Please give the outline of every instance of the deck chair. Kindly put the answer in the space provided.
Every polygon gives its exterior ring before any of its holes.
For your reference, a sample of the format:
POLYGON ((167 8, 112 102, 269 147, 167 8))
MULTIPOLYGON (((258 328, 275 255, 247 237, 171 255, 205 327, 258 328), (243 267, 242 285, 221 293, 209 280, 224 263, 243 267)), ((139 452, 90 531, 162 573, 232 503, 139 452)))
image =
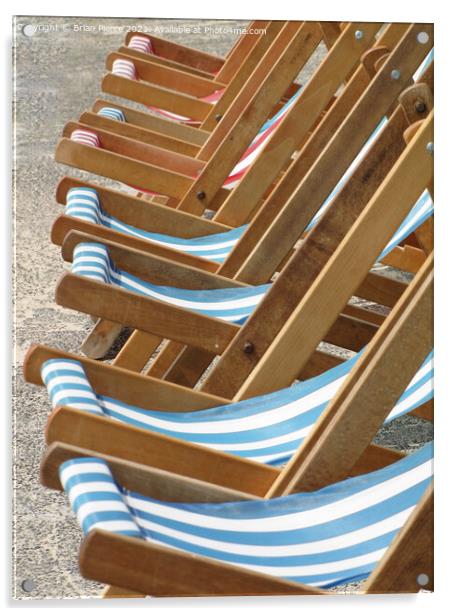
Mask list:
MULTIPOLYGON (((267 52, 280 34, 278 46, 287 34, 296 24, 289 25, 285 22, 272 22, 234 76, 222 93, 221 99, 211 110, 200 128, 184 124, 182 125, 136 109, 101 99, 95 102, 91 112, 84 113, 79 121, 92 126, 96 126, 131 136, 152 144, 195 157, 213 130, 221 123, 223 132, 240 117, 244 108, 254 94, 256 87, 271 69, 274 61, 273 55, 267 52), (118 112, 127 124, 114 123, 108 120, 118 119, 118 112), (255 73, 255 84, 249 81, 249 77, 255 73), (105 108, 109 115, 105 116, 105 108)), ((137 75, 133 58, 120 61, 127 77, 112 73, 106 76, 104 80, 106 89, 112 81, 118 96, 124 88, 127 92, 130 85, 130 79, 137 75)), ((282 101, 294 94, 300 87, 293 83, 283 97, 282 101)), ((145 82, 140 82, 144 87, 145 99, 152 98, 153 89, 147 94, 145 82)), ((154 73, 146 62, 144 71, 153 77, 154 73)), ((111 70, 115 61, 110 59, 108 66, 111 70)), ((131 93, 127 93, 125 98, 131 98, 131 93)), ((217 138, 217 145, 222 140, 217 138)), ((319 39, 319 31, 315 34, 319 39)), ((167 97, 169 92, 165 91, 167 97)), ((264 115, 262 122, 266 119, 264 115)))
MULTIPOLYGON (((413 592, 419 589, 418 574, 428 572, 429 587, 432 587, 431 516, 423 519, 431 506, 432 449, 428 446, 411 456, 403 457, 388 467, 330 485, 327 477, 348 473, 378 428, 378 421, 388 413, 387 403, 397 398, 409 373, 431 341, 433 260, 431 255, 373 342, 320 419, 316 444, 325 441, 315 452, 312 445, 302 458, 300 450, 265 496, 275 498, 264 505, 262 500, 219 504, 221 493, 195 481, 189 483, 173 477, 167 481, 157 472, 110 457, 106 457, 125 479, 125 491, 116 485, 104 460, 89 457, 92 451, 56 444, 48 452, 42 467, 42 482, 50 487, 64 486, 85 532, 96 528, 93 536, 106 535, 105 550, 111 531, 165 545, 262 573, 288 578, 290 582, 326 587, 366 577, 379 559, 393 563, 397 573, 400 568, 400 555, 395 557, 394 550, 401 540, 408 548, 405 557, 422 570, 406 570, 400 579, 391 571, 376 570, 366 586, 373 592, 413 592), (217 501, 215 505, 161 503, 163 484, 175 502, 192 489, 197 498, 205 486, 204 502, 217 501), (418 552, 410 545, 406 528, 384 556, 395 535, 408 519, 408 528, 416 528, 418 552), (323 459, 323 472, 313 471, 313 460, 324 452, 326 433, 332 443, 338 439, 337 447, 328 447, 323 459), (349 525, 342 517, 334 533, 333 529, 338 509, 359 523, 349 525), (299 520, 300 524, 272 527, 271 519, 299 520), (292 550, 288 546, 294 543, 293 530, 305 547, 292 550), (95 502, 113 500, 118 506, 96 508, 95 502), (263 547, 276 544, 284 547, 279 554, 263 547), (319 513, 333 504, 335 512, 324 517, 319 513), (341 445, 344 429, 349 433, 348 446, 341 445), (135 493, 138 484, 147 491, 146 497, 135 493), (323 550, 315 550, 315 542, 323 539, 323 550), (393 366, 402 359, 401 374, 393 366), (293 493, 305 489, 318 491, 303 494, 293 493), (420 504, 413 518, 409 517, 419 500, 420 504), (97 493, 101 484, 106 493, 103 497, 97 493), (245 519, 254 521, 244 530, 245 519), (250 548, 250 544, 263 546, 261 550, 250 548), (336 539, 345 553, 333 553, 339 548, 336 539), (381 512, 374 517, 372 507, 381 512), (360 409, 362 422, 356 422, 360 409), (315 518, 310 517, 309 511, 316 511, 315 518), (103 483, 89 485, 94 479, 103 483), (357 438, 350 438, 350 428, 357 438), (138 526, 130 525, 133 518, 138 526)), ((151 594, 159 594, 143 572, 137 585, 135 572, 122 578, 105 572, 106 552, 100 548, 101 540, 93 549, 89 563, 103 562, 103 575, 97 566, 94 578, 151 594)), ((210 589, 210 594, 239 594, 245 592, 235 581, 221 589, 210 589)), ((279 585, 261 585, 258 593, 276 594, 279 585)), ((159 546, 154 553, 152 544, 150 555, 160 558, 159 546)), ((237 500, 246 500, 250 495, 241 493, 237 500)), ((165 594, 178 594, 174 586, 165 594)), ((314 440, 312 432, 307 440, 308 444, 314 440)), ((225 493, 223 499, 231 498, 225 493)))
MULTIPOLYGON (((195 444, 182 443, 165 433, 171 424, 174 430, 177 420, 173 413, 151 419, 152 413, 128 406, 138 400, 152 400, 152 404, 167 405, 170 396, 174 401, 179 398, 172 410, 182 410, 184 404, 212 406, 215 398, 168 383, 157 383, 151 379, 119 369, 80 359, 94 387, 93 375, 103 374, 103 383, 110 389, 97 392, 115 398, 114 392, 122 388, 127 398, 122 406, 113 400, 114 413, 133 416, 127 427, 114 420, 103 416, 99 406, 91 414, 68 407, 59 408, 53 415, 47 434, 49 441, 58 440, 95 450, 100 447, 106 453, 128 457, 136 461, 209 481, 215 476, 214 483, 258 495, 285 488, 279 474, 259 460, 241 458, 226 450, 237 436, 235 427, 227 434, 222 422, 221 409, 206 413, 206 431, 203 437, 195 430, 194 440, 201 439, 195 444), (219 419, 221 428, 226 437, 223 452, 218 442, 209 442, 215 451, 210 451, 198 443, 209 443, 208 424, 219 419), (163 420, 163 434, 156 435, 143 429, 145 416, 149 425, 163 420), (148 381, 150 388, 145 396, 143 389, 148 381), (237 471, 238 467, 248 469, 245 473, 237 471), (143 425, 136 427, 141 420, 143 425)), ((345 430, 345 438, 339 441, 346 450, 342 453, 347 472, 357 464, 380 426, 406 388, 413 374, 425 359, 432 347, 431 334, 431 311, 432 253, 356 363, 342 386, 336 393, 319 420, 321 429, 318 442, 327 437, 334 424, 335 436, 345 430), (395 387, 389 387, 387 392, 378 391, 373 403, 359 386, 359 379, 365 377, 371 364, 376 375, 382 373, 385 383, 393 382, 395 387), (404 359, 398 371, 394 371, 390 358, 395 354, 394 362, 400 361, 400 348, 409 354, 409 361, 404 359), (342 414, 340 404, 349 388, 351 401, 347 413, 342 414), (357 417, 357 433, 350 444, 350 417, 357 417), (359 422, 359 412, 365 407, 367 411, 365 420, 359 422), (401 332, 397 339, 398 345, 394 342, 396 332, 401 332), (374 412, 375 404, 382 406, 374 412)), ((392 190, 400 188, 399 210, 407 209, 431 174, 431 163, 426 163, 425 156, 431 129, 431 118, 421 129, 409 145, 401 160, 359 218, 350 233, 347 242, 343 242, 316 282, 317 288, 330 287, 337 274, 336 267, 343 267, 343 261, 350 251, 356 251, 360 258, 354 267, 368 269, 372 263, 372 255, 382 243, 383 230, 374 229, 374 217, 381 217, 380 209, 386 203, 392 190), (372 223, 373 235, 363 242, 363 230, 372 223)), ((283 392, 283 398, 272 396, 256 401, 245 401, 237 411, 238 416, 249 414, 254 402, 259 406, 255 417, 259 421, 259 412, 277 416, 290 406, 290 400, 307 412, 296 426, 285 418, 278 428, 282 441, 266 442, 265 430, 245 455, 270 455, 265 461, 275 461, 291 454, 290 447, 299 444, 307 430, 311 432, 287 467, 284 480, 294 485, 313 480, 310 476, 311 464, 303 464, 301 477, 296 461, 310 453, 313 440, 312 434, 318 432, 314 409, 323 401, 315 398, 310 408, 304 406, 313 390, 327 390, 341 374, 337 372, 302 387, 300 391, 283 392), (314 417, 315 426, 309 429, 309 417, 314 417)), ((53 374, 55 366, 47 368, 57 395, 53 402, 65 401, 65 396, 76 396, 68 402, 96 404, 96 396, 87 386, 79 367, 71 374, 69 369, 69 384, 74 376, 78 385, 73 390, 64 383, 65 370, 69 368, 62 365, 63 374, 53 374)), ((298 328, 298 345, 293 354, 294 366, 286 361, 287 386, 300 371, 300 355, 306 354, 305 344, 312 344, 312 339, 321 338, 328 325, 317 319, 316 332, 298 328)), ((66 360, 75 357, 44 348, 31 350, 25 365, 25 377, 31 382, 42 383, 40 372, 43 362, 49 359, 66 360)), ((427 402, 432 393, 424 388, 430 369, 428 359, 409 386, 405 398, 400 402, 406 410, 412 410, 408 397, 413 392, 417 403, 427 402)), ((309 294, 294 313, 294 317, 275 339, 272 353, 278 355, 287 335, 294 337, 293 323, 303 311, 305 316, 310 314, 306 307, 311 300, 309 294)), ((263 370, 270 364, 266 356, 254 371, 256 379, 248 379, 242 398, 250 398, 249 390, 258 385, 264 390, 260 380, 263 370)), ((340 296, 330 299, 338 314, 344 301, 341 293, 353 293, 353 284, 349 281, 342 281, 349 291, 335 291, 340 296)), ((201 430, 194 414, 190 417, 182 415, 180 425, 183 431, 195 417, 196 430, 201 430)), ((390 213, 386 224, 395 226, 396 212, 390 213)), ((247 452, 247 445, 235 444, 235 451, 247 452)), ((344 467, 336 463, 331 473, 341 473, 344 467)), ((284 373, 277 370, 278 387, 284 378, 284 373)), ((325 474, 320 471, 316 476, 318 482, 325 478, 325 474)), ((313 449, 313 460, 318 461, 318 449, 313 449)), ((270 427, 271 436, 275 437, 275 426, 270 427)), ((225 402, 216 398, 216 406, 225 402)), ((238 431, 241 440, 244 427, 238 431)), ((384 455, 379 449, 377 459, 384 455)))
MULTIPOLYGON (((380 167, 383 172, 383 166, 381 163, 381 153, 388 150, 387 142, 384 138, 379 145, 380 149, 378 148, 372 152, 372 156, 367 160, 366 164, 362 168, 358 170, 355 179, 358 183, 354 186, 360 186, 361 182, 360 178, 364 176, 368 173, 368 169, 372 169, 375 160, 380 160, 380 167)), ((390 121, 385 129, 382 134, 383 136, 386 135, 392 140, 392 132, 397 124, 399 125, 399 131, 401 126, 400 121, 402 121, 402 126, 404 121, 404 117, 403 112, 399 110, 394 119, 390 121)), ((351 190, 348 194, 342 195, 342 203, 348 203, 350 196, 348 195, 352 195, 354 191, 351 190)), ((369 189, 370 191, 375 189, 377 187, 371 182, 366 182, 366 190, 369 189)), ((239 363, 243 363, 243 342, 239 348, 241 357, 238 360, 239 363)), ((365 192, 361 194, 363 201, 363 206, 365 202, 364 199, 370 196, 371 192, 365 192)), ((247 363, 250 364, 253 357, 253 353, 248 353, 247 363)), ((398 146, 393 148, 392 152, 396 158, 399 151, 401 151, 397 149, 398 146)), ((314 244, 318 241, 318 237, 316 233, 315 233, 312 238, 314 244)), ((288 304, 288 297, 287 292, 284 296, 284 305, 288 304)), ((185 277, 188 280, 190 277, 190 271, 185 277)), ((393 165, 395 158, 388 162, 393 165)), ((320 233, 320 237, 325 237, 324 232, 320 233)), ((298 271, 296 275, 294 271, 293 276, 300 276, 298 271)), ((305 251, 309 246, 309 241, 307 241, 307 246, 305 247, 305 251)), ((374 97, 374 94, 371 89, 370 92, 371 96, 374 97)), ((273 329, 273 334, 276 333, 277 329, 273 329)), ((380 179, 376 177, 374 178, 377 182, 380 179)), ((265 320, 268 321, 268 312, 265 320)), ((324 243, 326 239, 322 239, 322 243, 324 243)), ((288 317, 290 313, 287 311, 286 313, 288 317)), ((282 301, 282 294, 279 299, 282 301)), ((302 228, 300 228, 300 233, 302 233, 302 228)), ((294 240, 294 241, 298 238, 298 234, 294 240)), ((294 286, 289 284, 289 289, 290 291, 290 286, 294 286)), ((346 230, 344 226, 344 234, 346 230)), ((71 249, 68 249, 69 254, 71 249)), ((177 285, 177 282, 172 283, 177 285)), ((389 301, 386 298, 385 302, 389 301)), ((382 78, 384 80, 384 74, 382 78)), ((347 207, 345 204, 343 207, 347 207)), ((309 254, 309 252, 303 254, 309 254)), ((276 261, 276 265, 277 263, 280 261, 276 261)), ((298 261, 299 264, 302 261, 298 261)), ((181 280, 180 276, 178 280, 181 280)), ((200 279, 198 278, 198 284, 200 279)), ((351 225, 352 220, 350 220, 351 225)), ((375 282, 375 277, 373 281, 375 282)), ((372 286, 371 284, 367 286, 372 286)), ((282 284, 282 281, 279 283, 282 284)), ((149 272, 149 268, 147 271, 149 272)), ((375 284, 373 285, 375 288, 375 284)), ((364 317, 365 315, 361 315, 364 317)), ((232 395, 234 395, 234 391, 232 395)), ((337 344, 337 337, 336 342, 337 344)), ((366 100, 363 101, 366 102, 366 100)))
MULTIPOLYGON (((291 185, 293 188, 297 185, 295 184, 294 183, 294 179, 295 169, 294 172, 291 176, 291 179, 287 182, 281 188, 281 190, 278 194, 279 195, 283 194, 282 193, 281 191, 285 191, 285 194, 290 194, 289 189, 290 191, 291 185)), ((248 190, 246 186, 242 186, 243 182, 242 181, 240 187, 238 188, 243 188, 245 191, 245 197, 249 192, 251 188, 253 188, 253 192, 255 192, 255 186, 257 177, 256 176, 248 187, 248 190)), ((231 210, 234 211, 236 210, 236 206, 234 206, 234 203, 239 203, 238 199, 236 201, 232 200, 232 202, 229 198, 229 203, 231 208, 235 208, 235 210, 231 210)), ((328 122, 325 126, 324 124, 325 129, 323 132, 323 139, 325 139, 325 137, 328 133, 328 122)), ((220 214, 224 216, 225 214, 225 209, 222 208, 222 211, 220 211, 220 214)), ((336 122, 338 117, 340 117, 340 113, 335 113, 336 122)), ((361 75, 357 81, 362 83, 362 72, 361 75)), ((303 91, 308 94, 309 92, 309 87, 308 87, 303 91)), ((240 197, 240 193, 233 192, 236 194, 238 198, 240 197)), ((355 90, 356 92, 356 86, 357 86, 356 82, 354 82, 355 90)), ((340 106, 339 108, 338 107, 339 111, 341 110, 340 106)), ((241 207, 242 211, 245 208, 241 207)), ((350 99, 349 98, 348 103, 350 103, 350 99)), ((261 160, 262 156, 262 154, 260 158, 259 160, 261 160)), ((250 199, 248 199, 248 204, 250 201, 250 199)), ((341 112, 342 114, 343 112, 343 108, 341 112)), ((232 197, 235 195, 230 195, 232 197)), ((335 66, 333 65, 328 65, 331 66, 335 66)), ((275 200, 278 201, 278 199, 275 200)), ((225 206, 226 208, 226 203, 225 206)))
MULTIPOLYGON (((80 569, 85 577, 153 596, 296 594, 324 594, 323 589, 370 577, 361 592, 368 593, 397 592, 417 592, 423 588, 416 580, 427 575, 429 590, 433 587, 432 564, 432 447, 427 447, 379 471, 353 478, 318 491, 279 497, 270 502, 252 501, 209 504, 164 502, 123 487, 104 460, 94 457, 80 457, 69 459, 60 466, 61 481, 86 536, 81 548, 80 569), (341 520, 337 521, 337 508, 344 504, 341 520), (353 541, 354 535, 363 539, 353 541), (95 489, 102 485, 102 493, 95 489)), ((127 596, 125 592, 115 589, 109 596, 127 596)), ((124 463, 115 461, 118 467, 124 463)))

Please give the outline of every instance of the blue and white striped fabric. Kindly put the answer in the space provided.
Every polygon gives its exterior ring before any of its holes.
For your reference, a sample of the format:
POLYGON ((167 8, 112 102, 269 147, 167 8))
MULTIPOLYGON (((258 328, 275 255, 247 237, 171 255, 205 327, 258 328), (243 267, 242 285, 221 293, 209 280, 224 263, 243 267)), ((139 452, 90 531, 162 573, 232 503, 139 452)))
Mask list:
POLYGON ((93 188, 83 187, 69 189, 67 194, 65 214, 98 225, 135 237, 151 241, 155 243, 199 257, 222 263, 229 255, 241 237, 247 226, 243 226, 221 233, 187 239, 162 234, 145 231, 122 222, 118 219, 105 213, 101 206, 97 192, 93 188))
MULTIPOLYGON (((157 299, 181 307, 190 309, 205 315, 241 324, 246 320, 260 302, 270 286, 266 284, 253 287, 243 287, 208 290, 189 290, 168 286, 154 285, 124 271, 117 270, 111 261, 106 247, 100 243, 82 243, 75 248, 72 269, 73 273, 85 276, 157 299)), ((69 190, 66 213, 95 224, 105 224, 111 228, 128 227, 111 217, 106 217, 100 206, 97 194, 92 188, 77 188, 69 190)), ((198 246, 191 240, 175 240, 171 238, 172 244, 163 241, 166 236, 155 234, 149 234, 159 238, 157 241, 174 248, 187 247, 192 248, 191 253, 201 255, 207 256, 203 249, 208 247, 218 251, 215 255, 217 259, 224 259, 227 255, 226 251, 231 249, 239 240, 244 227, 221 234, 199 238, 198 246), (209 245, 213 238, 220 238, 219 244, 209 245)), ((378 258, 381 260, 428 218, 433 214, 433 203, 427 189, 422 194, 404 221, 378 258)))
POLYGON ((108 249, 101 243, 81 243, 75 247, 71 272, 108 284, 113 284, 125 290, 134 292, 176 306, 194 311, 204 315, 239 324, 243 323, 263 298, 270 284, 256 286, 206 290, 189 290, 153 284, 116 268, 110 259, 108 249))
POLYGON ((119 109, 111 107, 102 107, 97 113, 99 115, 116 121, 127 122, 124 113, 119 109))
POLYGON ((107 464, 101 458, 79 458, 66 461, 60 467, 60 479, 84 533, 96 528, 145 540, 273 576, 319 587, 327 588, 368 577, 407 520, 431 482, 433 474, 433 444, 429 445, 385 468, 340 482, 314 492, 301 493, 272 499, 213 504, 197 503, 181 504, 158 501, 124 489, 116 483, 107 464))
MULTIPOLYGON (((339 389, 355 364, 359 355, 320 375, 276 392, 206 410, 186 412, 164 412, 142 409, 94 392, 80 362, 61 358, 49 360, 42 365, 41 372, 53 408, 64 405, 106 416, 130 425, 173 437, 252 460, 277 466, 286 463, 308 435, 323 411, 339 389)), ((430 353, 387 418, 386 423, 413 410, 433 397, 433 353, 430 353)))

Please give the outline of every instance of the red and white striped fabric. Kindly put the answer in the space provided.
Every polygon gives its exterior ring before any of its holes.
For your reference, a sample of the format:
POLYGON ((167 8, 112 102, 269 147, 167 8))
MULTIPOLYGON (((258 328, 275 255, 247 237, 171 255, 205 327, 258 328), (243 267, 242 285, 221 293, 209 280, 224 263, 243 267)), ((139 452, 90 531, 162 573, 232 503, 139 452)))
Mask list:
POLYGON ((137 51, 144 53, 151 54, 155 54, 151 41, 146 37, 138 35, 134 35, 130 40, 128 44, 128 47, 137 51))
POLYGON ((95 148, 100 147, 100 141, 98 135, 92 131, 88 131, 80 129, 75 129, 71 134, 70 139, 75 142, 95 148))
MULTIPOLYGON (((112 69, 112 73, 119 76, 134 80, 137 80, 137 74, 135 66, 131 60, 118 59, 113 61, 112 69)), ((171 120, 197 126, 199 126, 200 121, 191 119, 187 117, 162 109, 152 106, 148 106, 148 108, 171 120)), ((215 104, 221 97, 225 89, 215 90, 212 94, 200 98, 199 100, 213 104, 215 104)))
POLYGON ((121 59, 117 59, 113 61, 112 68, 112 73, 121 77, 128 78, 126 79, 136 80, 137 78, 135 66, 132 61, 121 59))

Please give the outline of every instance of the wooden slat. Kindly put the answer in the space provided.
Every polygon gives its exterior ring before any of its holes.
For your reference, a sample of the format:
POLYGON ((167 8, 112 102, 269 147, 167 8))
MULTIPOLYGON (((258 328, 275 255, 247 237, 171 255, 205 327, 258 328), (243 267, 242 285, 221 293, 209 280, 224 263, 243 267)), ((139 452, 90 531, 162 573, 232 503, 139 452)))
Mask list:
POLYGON ((50 359, 67 359, 77 361, 83 366, 90 384, 98 394, 121 400, 127 404, 150 410, 175 411, 197 410, 219 406, 230 402, 226 399, 187 389, 175 384, 159 381, 119 367, 114 367, 104 363, 43 345, 34 345, 28 351, 24 361, 23 371, 26 381, 38 385, 43 385, 40 371, 43 363, 50 359))
POLYGON ((58 162, 127 184, 168 195, 180 199, 191 184, 193 178, 171 171, 105 150, 91 147, 63 138, 57 145, 55 157, 58 162))
POLYGON ((218 264, 210 260, 159 244, 143 238, 139 238, 116 231, 105 226, 93 223, 70 216, 63 215, 54 220, 52 227, 51 234, 52 240, 55 244, 60 245, 64 242, 68 234, 76 232, 82 234, 87 235, 91 237, 90 241, 94 241, 111 242, 119 244, 126 248, 153 256, 159 257, 205 271, 214 273, 219 269, 218 264))
POLYGON ((158 335, 163 338, 167 337, 217 354, 222 353, 240 327, 239 326, 184 309, 128 291, 74 274, 66 273, 60 279, 56 287, 55 300, 58 305, 99 317, 134 328, 158 335), (90 300, 93 296, 96 300, 95 304, 90 300))
POLYGON ((85 187, 93 188, 98 194, 104 211, 112 216, 119 218, 126 223, 144 230, 166 234, 172 234, 182 238, 190 238, 202 235, 209 235, 228 231, 231 227, 157 204, 121 191, 116 190, 78 179, 66 176, 59 182, 56 193, 56 198, 58 203, 65 205, 67 193, 70 188, 85 187))
MULTIPOLYGON (((162 66, 150 60, 134 57, 132 61, 135 67, 137 75, 137 79, 144 82, 180 93, 196 97, 203 97, 214 93, 216 90, 224 88, 226 84, 222 83, 216 76, 214 79, 194 75, 182 70, 168 66, 162 66)), ((107 70, 111 72, 114 60, 131 60, 130 55, 117 52, 113 52, 107 55, 106 64, 107 70)), ((149 104, 153 104, 151 100, 149 104)))
POLYGON ((123 111, 127 121, 132 124, 178 140, 186 142, 196 146, 202 146, 210 134, 206 131, 189 125, 182 124, 132 108, 119 103, 104 99, 96 99, 92 107, 92 111, 96 113, 103 107, 112 107, 123 111))
MULTIPOLYGON (((225 59, 218 56, 171 41, 166 38, 162 38, 154 35, 139 32, 140 36, 144 36, 149 39, 154 50, 157 56, 162 56, 170 60, 199 69, 212 74, 220 70, 224 66, 225 59)), ((127 46, 135 32, 127 32, 125 41, 127 46)))
MULTIPOLYGON (((127 248, 115 242, 104 240, 103 245, 108 248, 112 260, 119 268, 139 277, 143 280, 158 284, 168 285, 190 289, 213 289, 246 287, 247 285, 238 281, 232 281, 215 273, 208 272, 140 251, 127 248)), ((73 258, 73 251, 78 244, 98 241, 96 237, 76 231, 71 231, 66 237, 62 247, 62 255, 64 260, 70 262, 73 258)))
POLYGON ((193 96, 175 92, 167 89, 156 86, 146 82, 132 80, 109 72, 103 78, 101 84, 102 91, 106 93, 140 103, 147 106, 151 105, 199 121, 203 120, 211 110, 212 104, 201 100, 193 96))
POLYGON ((287 581, 199 556, 104 531, 95 530, 88 535, 82 545, 80 557, 80 571, 83 576, 98 581, 116 585, 124 584, 129 588, 145 595, 160 596, 224 596, 267 595, 317 595, 326 593, 315 588, 287 581))
MULTIPOLYGON (((104 129, 98 128, 94 131, 100 140, 101 148, 91 148, 95 153, 104 150, 126 157, 141 161, 161 168, 170 171, 184 175, 188 177, 194 177, 203 169, 204 165, 202 162, 185 155, 169 151, 165 149, 114 133, 104 129)), ((89 127, 80 122, 68 122, 63 129, 63 137, 69 138, 75 129, 90 130, 89 127)))
POLYGON ((271 487, 278 475, 278 469, 219 451, 136 427, 69 407, 58 407, 49 418, 46 430, 46 443, 60 442, 98 452, 101 457, 105 454, 154 468, 160 469, 238 491, 262 497, 271 487))
POLYGON ((134 125, 128 121, 122 122, 91 112, 84 112, 79 119, 81 123, 94 128, 100 128, 133 139, 191 157, 195 157, 199 151, 199 146, 144 128, 134 125))
MULTIPOLYGON (((109 466, 117 482, 126 489, 137 492, 147 497, 169 502, 220 502, 250 500, 255 497, 248 494, 175 474, 159 469, 104 454, 102 458, 109 466)), ((40 473, 41 484, 52 489, 63 490, 59 476, 59 467, 65 461, 81 457, 96 457, 98 452, 54 441, 47 449, 41 462, 40 473)))

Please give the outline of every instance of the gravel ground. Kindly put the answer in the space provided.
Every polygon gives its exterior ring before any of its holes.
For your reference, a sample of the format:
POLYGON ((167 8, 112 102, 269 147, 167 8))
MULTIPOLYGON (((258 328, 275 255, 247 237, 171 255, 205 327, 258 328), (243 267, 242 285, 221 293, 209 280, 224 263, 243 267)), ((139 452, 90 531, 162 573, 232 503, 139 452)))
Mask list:
MULTIPOLYGON (((39 485, 39 462, 45 447, 43 434, 49 405, 44 389, 24 384, 21 368, 24 356, 31 343, 39 342, 77 352, 83 339, 92 325, 88 318, 56 306, 53 295, 56 283, 64 268, 59 249, 50 243, 49 234, 51 223, 59 211, 54 199, 55 188, 60 177, 66 172, 84 177, 83 173, 54 164, 54 150, 65 122, 76 118, 90 106, 99 92, 106 54, 123 43, 124 34, 120 27, 138 24, 154 31, 156 27, 185 25, 189 30, 183 34, 165 33, 168 38, 203 48, 212 53, 225 54, 237 36, 232 28, 245 26, 246 22, 223 21, 219 22, 162 20, 53 18, 19 17, 15 25, 15 224, 14 231, 15 253, 15 327, 13 445, 14 450, 13 571, 13 595, 15 599, 35 598, 77 598, 100 595, 101 586, 83 579, 78 572, 77 554, 81 538, 79 527, 69 509, 64 495, 44 489, 39 485), (221 25, 223 31, 212 36, 203 29, 221 25), (195 26, 201 26, 201 34, 194 31, 195 26)), ((377 441, 409 451, 431 437, 431 427, 409 416, 382 430, 377 441)), ((310 73, 324 51, 320 51, 301 77, 303 81, 310 73)), ((345 592, 357 589, 355 585, 340 589, 345 592)))

